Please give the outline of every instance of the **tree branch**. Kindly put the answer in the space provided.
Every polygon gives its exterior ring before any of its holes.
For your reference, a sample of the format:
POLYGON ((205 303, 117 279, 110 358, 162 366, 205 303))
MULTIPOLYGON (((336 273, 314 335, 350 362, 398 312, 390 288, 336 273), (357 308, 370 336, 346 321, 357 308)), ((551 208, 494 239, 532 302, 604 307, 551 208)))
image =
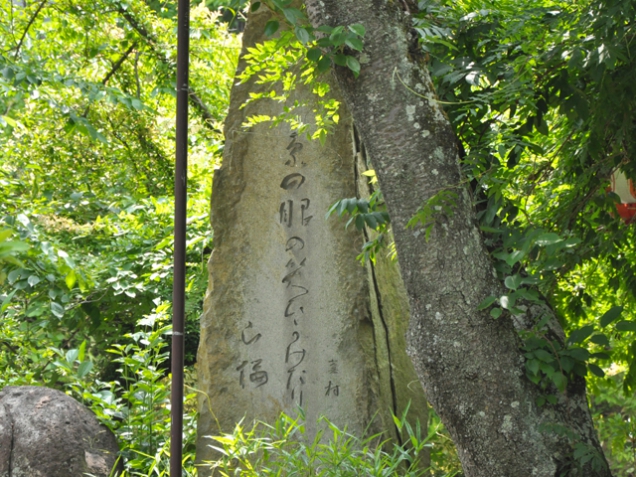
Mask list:
POLYGON ((107 74, 102 81, 102 84, 105 85, 109 80, 121 66, 128 57, 137 46, 137 42, 134 42, 119 59, 116 63, 114 63, 111 69, 107 74))
MULTIPOLYGON (((129 24, 149 45, 156 58, 163 64, 168 66, 176 75, 176 68, 174 64, 166 60, 164 56, 157 50, 158 41, 152 34, 131 15, 129 11, 119 8, 118 11, 129 24)), ((213 125, 216 119, 204 102, 190 85, 188 95, 190 103, 197 111, 203 120, 205 126, 213 132, 221 134, 223 132, 213 125)))
POLYGON ((14 57, 17 58, 24 40, 30 28, 34 22, 36 18, 48 0, 42 0, 38 6, 38 7, 30 19, 18 43, 14 57))
POLYGON ((213 124, 216 119, 199 96, 195 93, 191 87, 189 87, 188 94, 189 100, 192 105, 199 113, 204 121, 204 124, 212 131, 221 134, 222 132, 218 129, 213 126, 213 124))
MULTIPOLYGON (((116 72, 121 66, 135 48, 138 42, 135 41, 113 65, 112 67, 101 82, 104 87, 109 80, 116 72)), ((90 109, 90 105, 88 105, 82 115, 82 117, 86 118, 88 114, 90 109)))

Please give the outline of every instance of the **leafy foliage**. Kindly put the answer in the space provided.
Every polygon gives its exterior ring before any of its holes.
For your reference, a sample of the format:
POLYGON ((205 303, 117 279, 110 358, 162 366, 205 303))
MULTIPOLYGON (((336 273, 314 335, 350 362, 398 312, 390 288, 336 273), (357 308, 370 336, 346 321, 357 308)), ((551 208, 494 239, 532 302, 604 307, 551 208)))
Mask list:
MULTIPOLYGON (((90 406, 119 436, 128 475, 167 475, 169 411, 166 375, 169 341, 165 334, 172 286, 172 192, 173 170, 175 37, 176 18, 160 5, 150 6, 143 2, 35 3, 27 6, 6 0, 0 3, 0 37, 4 46, 0 59, 0 189, 0 371, 0 386, 30 384, 62 388, 90 406)), ((223 146, 218 126, 228 106, 229 89, 238 53, 238 42, 204 5, 192 10, 192 44, 195 49, 191 69, 190 166, 187 257, 186 362, 194 363, 199 331, 198 320, 206 285, 205 262, 214 242, 207 217, 212 173, 223 146)), ((190 403, 186 424, 186 459, 192 460, 196 416, 190 403)))
POLYGON ((275 16, 265 26, 265 36, 273 36, 278 33, 277 37, 258 44, 248 49, 248 53, 245 57, 247 68, 238 76, 242 83, 255 76, 257 85, 270 84, 272 88, 265 92, 252 92, 249 102, 266 99, 273 100, 283 104, 283 113, 274 117, 266 115, 253 115, 244 123, 245 128, 262 122, 270 122, 273 127, 282 122, 288 123, 292 129, 301 133, 306 132, 309 139, 318 139, 323 143, 331 127, 339 121, 338 113, 339 101, 329 97, 330 87, 328 83, 320 80, 321 74, 326 72, 333 64, 349 68, 357 78, 360 70, 360 65, 356 56, 350 53, 362 51, 363 43, 362 38, 366 32, 362 24, 332 27, 325 25, 315 29, 310 25, 304 12, 292 6, 292 0, 269 0, 252 2, 251 9, 268 8, 275 16), (299 82, 309 86, 315 97, 313 101, 300 101, 294 98, 294 92, 299 82), (313 112, 315 125, 310 125, 303 122, 298 111, 304 107, 313 112))
POLYGON ((449 217, 453 215, 453 211, 458 197, 457 193, 451 190, 442 190, 432 196, 418 209, 413 217, 407 222, 406 227, 411 228, 419 224, 423 227, 425 235, 425 240, 428 241, 434 225, 439 219, 440 215, 449 217))
MULTIPOLYGON (((54 363, 57 355, 85 343, 98 360, 98 367, 106 378, 113 370, 105 350, 171 294, 172 246, 172 150, 174 94, 173 82, 175 41, 170 32, 177 19, 159 15, 140 2, 123 7, 118 3, 50 6, 44 3, 23 8, 9 1, 0 4, 3 10, 0 31, 8 49, 0 58, 0 109, 4 110, 0 146, 2 152, 0 182, 3 192, 0 213, 3 223, 0 270, 2 317, 0 324, 0 366, 11 376, 30 376, 33 380, 55 385, 61 377, 54 363), (9 240, 9 233, 20 240, 9 240)), ((187 361, 193 363, 198 339, 198 319, 205 282, 204 260, 213 243, 206 217, 214 163, 208 159, 221 151, 221 137, 210 129, 214 117, 221 119, 227 106, 230 78, 235 66, 238 44, 203 6, 192 13, 194 57, 191 77, 206 113, 194 107, 190 140, 191 151, 188 256, 188 290, 194 298, 187 304, 187 361), (212 82, 200 81, 205 74, 212 82)))
MULTIPOLYGON (((340 200, 332 205, 326 215, 326 219, 334 213, 341 217, 348 213, 351 217, 347 222, 346 228, 353 222, 357 230, 364 231, 366 237, 366 228, 375 232, 363 245, 361 253, 357 258, 362 264, 369 260, 375 262, 375 257, 377 252, 387 245, 385 243, 391 241, 389 216, 386 210, 381 192, 378 188, 367 199, 349 198, 340 200)), ((365 175, 375 178, 374 171, 367 171, 365 175)))
MULTIPOLYGON (((412 428, 404 417, 400 418, 394 417, 395 426, 407 436, 408 448, 395 445, 388 451, 383 450, 381 436, 372 436, 362 440, 342 430, 323 417, 318 423, 319 430, 314 438, 309 440, 305 437, 306 429, 302 414, 296 418, 282 414, 274 424, 257 423, 252 429, 246 429, 239 423, 232 434, 213 437, 220 444, 214 447, 223 457, 210 465, 222 476, 238 475, 251 476, 289 475, 336 476, 366 475, 373 476, 424 476, 430 469, 424 469, 418 458, 425 448, 430 446, 430 440, 436 432, 424 436, 420 427, 412 428)), ((456 472, 442 474, 447 477, 452 477, 456 472)))

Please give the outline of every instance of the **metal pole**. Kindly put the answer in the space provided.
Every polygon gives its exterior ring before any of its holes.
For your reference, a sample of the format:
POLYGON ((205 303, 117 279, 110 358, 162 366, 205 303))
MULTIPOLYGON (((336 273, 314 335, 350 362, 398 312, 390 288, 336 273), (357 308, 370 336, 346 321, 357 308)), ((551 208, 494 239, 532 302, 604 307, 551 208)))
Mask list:
POLYGON ((177 78, 176 82, 177 94, 175 177, 174 261, 173 284, 173 319, 172 354, 171 420, 170 471, 170 477, 182 477, 183 396, 184 392, 184 332, 185 310, 185 271, 187 198, 188 94, 189 90, 188 77, 189 55, 189 0, 178 0, 177 69, 177 78))

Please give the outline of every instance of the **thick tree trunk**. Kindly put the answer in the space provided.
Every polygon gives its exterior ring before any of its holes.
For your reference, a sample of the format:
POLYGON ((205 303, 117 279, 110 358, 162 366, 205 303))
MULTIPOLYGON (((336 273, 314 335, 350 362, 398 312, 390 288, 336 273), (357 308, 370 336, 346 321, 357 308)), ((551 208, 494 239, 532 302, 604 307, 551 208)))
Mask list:
MULTIPOLYGON (((454 133, 434 94, 433 86, 422 58, 417 55, 417 39, 409 34, 411 21, 404 0, 305 0, 310 20, 315 27, 324 24, 332 26, 362 23, 366 28, 364 52, 360 55, 361 73, 357 79, 346 69, 337 67, 335 73, 375 169, 391 216, 400 265, 411 308, 411 319, 407 339, 409 351, 429 399, 454 438, 466 476, 496 477, 551 476, 567 475, 610 476, 609 470, 594 471, 588 462, 581 468, 573 453, 574 446, 584 445, 601 463, 605 463, 588 410, 583 380, 572 382, 557 404, 539 407, 534 403, 542 391, 525 377, 523 356, 515 324, 509 316, 494 320, 487 311, 479 312, 476 307, 485 297, 502 295, 502 286, 498 280, 477 226, 470 194, 463 185, 454 133), (423 229, 405 229, 406 223, 426 200, 442 189, 452 190, 458 194, 452 215, 438 216, 429 240, 425 241, 423 229)), ((515 323, 532 322, 533 316, 516 317, 515 323)), ((528 316, 537 311, 530 307, 528 316)))

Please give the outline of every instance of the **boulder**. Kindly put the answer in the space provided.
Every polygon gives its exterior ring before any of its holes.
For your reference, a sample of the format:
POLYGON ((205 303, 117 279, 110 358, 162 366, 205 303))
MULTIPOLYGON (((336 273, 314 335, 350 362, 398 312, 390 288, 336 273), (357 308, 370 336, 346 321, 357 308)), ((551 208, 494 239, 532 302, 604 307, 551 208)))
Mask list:
POLYGON ((89 474, 95 477, 107 477, 119 475, 119 471, 110 472, 117 465, 119 448, 115 437, 110 430, 100 424, 93 413, 72 398, 57 390, 42 387, 26 386, 7 386, 0 391, 0 477, 84 477, 89 474))

